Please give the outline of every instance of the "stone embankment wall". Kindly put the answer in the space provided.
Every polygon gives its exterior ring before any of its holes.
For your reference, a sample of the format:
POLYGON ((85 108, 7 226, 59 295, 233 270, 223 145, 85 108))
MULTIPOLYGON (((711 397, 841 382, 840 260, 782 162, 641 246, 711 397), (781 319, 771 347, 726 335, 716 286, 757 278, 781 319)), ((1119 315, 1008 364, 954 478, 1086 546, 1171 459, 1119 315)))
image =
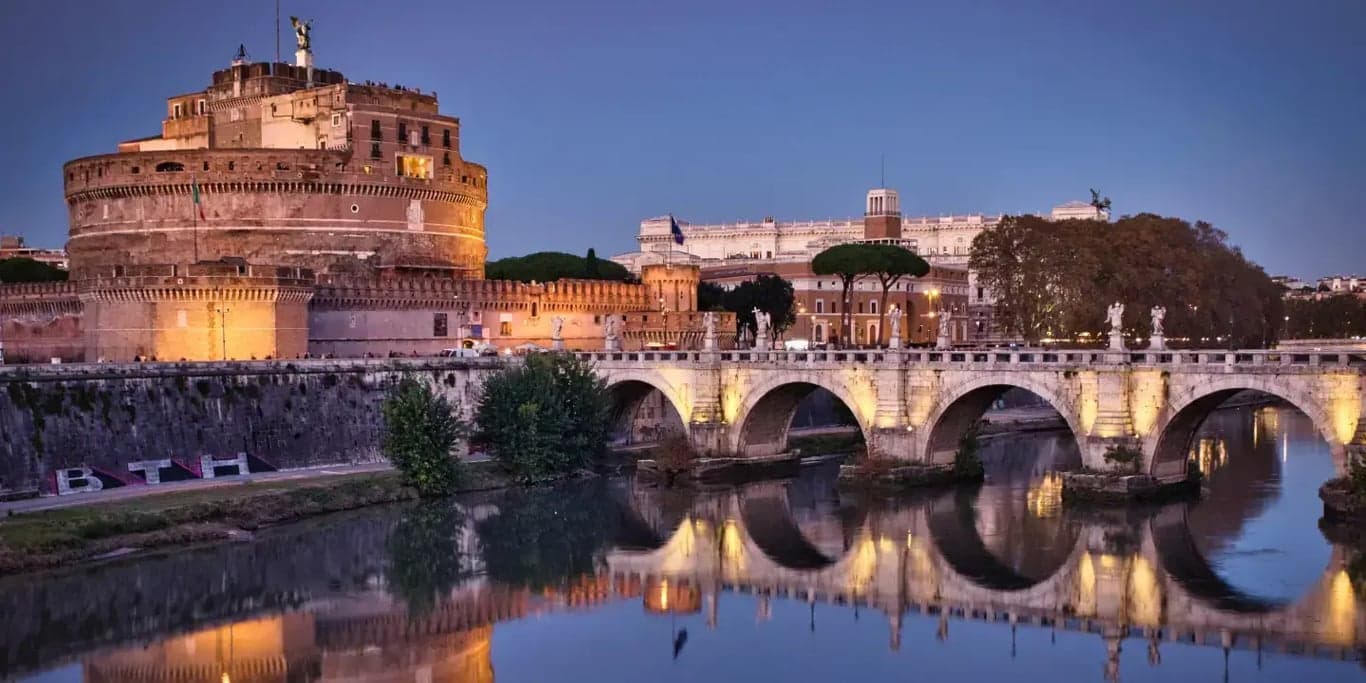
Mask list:
POLYGON ((0 367, 0 496, 152 484, 177 480, 320 465, 371 462, 381 458, 382 419, 380 405, 388 389, 406 374, 427 381, 468 414, 473 409, 483 377, 500 365, 500 359, 423 359, 419 360, 321 360, 262 362, 65 365, 0 367))

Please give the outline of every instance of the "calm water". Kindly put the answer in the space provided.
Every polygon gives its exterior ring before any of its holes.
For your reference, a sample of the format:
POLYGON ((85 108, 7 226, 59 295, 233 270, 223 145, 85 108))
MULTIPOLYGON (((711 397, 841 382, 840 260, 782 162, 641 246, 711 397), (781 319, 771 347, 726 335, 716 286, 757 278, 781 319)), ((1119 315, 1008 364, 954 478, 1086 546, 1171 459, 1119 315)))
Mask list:
POLYGON ((1196 454, 1208 477, 1209 494, 1197 504, 1083 513, 1061 507, 1054 468, 1076 464, 1076 446, 1054 434, 986 441, 987 486, 893 500, 859 498, 835 492, 831 467, 810 468, 795 480, 704 492, 661 492, 616 480, 479 496, 450 503, 369 510, 263 532, 253 541, 0 582, 0 676, 35 681, 674 681, 999 680, 1003 681, 1362 680, 1359 655, 1366 640, 1366 611, 1342 568, 1355 552, 1334 546, 1319 532, 1316 487, 1333 472, 1326 448, 1303 417, 1291 411, 1265 408, 1222 411, 1209 422, 1196 454))

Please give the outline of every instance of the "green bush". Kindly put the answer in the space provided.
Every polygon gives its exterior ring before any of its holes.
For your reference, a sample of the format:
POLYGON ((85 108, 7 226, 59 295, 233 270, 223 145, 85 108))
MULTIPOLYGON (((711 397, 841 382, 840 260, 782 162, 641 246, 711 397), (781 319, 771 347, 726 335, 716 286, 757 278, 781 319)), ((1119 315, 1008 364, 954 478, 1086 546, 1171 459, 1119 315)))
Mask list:
POLYGON ((986 472, 978 454, 980 447, 977 428, 975 425, 963 433, 959 441, 959 448, 955 453, 953 462, 955 475, 960 479, 981 480, 986 472))
POLYGON ((460 439, 466 436, 467 428, 456 416, 454 409, 444 398, 436 395, 430 387, 411 378, 404 378, 386 397, 382 406, 384 421, 383 451, 408 483, 423 497, 451 494, 458 484, 461 472, 458 458, 453 453, 460 439))
POLYGON ((1104 451, 1103 458, 1114 470, 1126 472, 1136 472, 1142 461, 1142 453, 1138 449, 1127 446, 1114 446, 1104 451))
POLYGON ((477 437, 492 457, 501 463, 521 482, 552 479, 578 468, 594 466, 605 453, 610 433, 610 405, 605 383, 595 375, 591 365, 569 354, 530 354, 524 364, 507 367, 487 379, 476 415, 477 437))

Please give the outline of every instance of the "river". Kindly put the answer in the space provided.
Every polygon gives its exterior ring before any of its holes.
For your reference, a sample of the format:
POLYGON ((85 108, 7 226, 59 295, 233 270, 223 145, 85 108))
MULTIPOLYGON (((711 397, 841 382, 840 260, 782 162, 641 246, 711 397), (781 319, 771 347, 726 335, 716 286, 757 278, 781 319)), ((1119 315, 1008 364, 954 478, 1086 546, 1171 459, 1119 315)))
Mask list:
POLYGON ((209 683, 336 681, 796 681, 1009 680, 1014 681, 1361 680, 1366 611, 1344 568, 1357 551, 1332 544, 1320 531, 1317 487, 1334 472, 1327 447, 1301 414, 1278 406, 1220 410, 1206 424, 1194 453, 1208 486, 1201 501, 1090 512, 1062 506, 1055 469, 1079 464, 1072 436, 1048 433, 996 437, 983 442, 986 485, 893 498, 851 495, 834 489, 834 464, 808 467, 797 479, 702 491, 659 491, 624 480, 596 480, 534 490, 485 493, 451 501, 370 509, 262 531, 253 540, 0 580, 0 678, 36 682, 202 681, 209 683))

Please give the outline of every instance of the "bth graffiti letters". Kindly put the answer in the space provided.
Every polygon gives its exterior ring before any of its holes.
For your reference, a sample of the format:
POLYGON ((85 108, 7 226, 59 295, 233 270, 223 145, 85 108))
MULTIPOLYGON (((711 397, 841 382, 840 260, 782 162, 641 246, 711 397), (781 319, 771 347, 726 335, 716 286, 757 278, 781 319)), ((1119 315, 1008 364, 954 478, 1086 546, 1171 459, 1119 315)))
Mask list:
POLYGON ((278 471, 274 465, 260 458, 245 452, 239 452, 235 456, 223 457, 204 455, 189 461, 173 458, 128 462, 126 474, 98 467, 82 466, 57 469, 50 473, 46 493, 61 495, 77 494, 127 486, 156 485, 168 482, 243 476, 253 473, 278 471))

